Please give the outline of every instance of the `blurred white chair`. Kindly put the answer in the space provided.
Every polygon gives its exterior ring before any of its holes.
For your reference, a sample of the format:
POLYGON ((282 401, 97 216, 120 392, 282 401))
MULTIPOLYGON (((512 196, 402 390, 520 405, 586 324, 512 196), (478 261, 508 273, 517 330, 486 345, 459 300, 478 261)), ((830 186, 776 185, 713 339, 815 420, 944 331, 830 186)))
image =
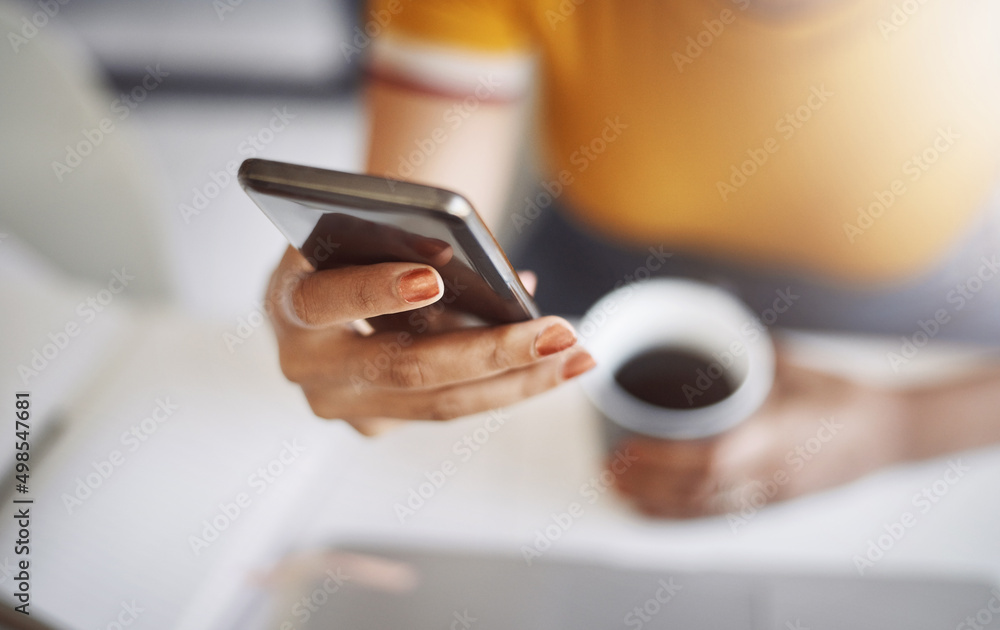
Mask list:
POLYGON ((38 13, 24 14, 20 5, 0 1, 0 32, 4 33, 0 56, 0 232, 12 232, 71 276, 105 285, 113 272, 123 266, 136 278, 129 286, 129 294, 147 298, 166 299, 173 293, 163 245, 165 230, 157 221, 156 205, 162 203, 147 157, 136 148, 127 117, 112 105, 116 96, 104 90, 99 73, 88 56, 59 25, 59 14, 32 24, 32 15, 45 15, 37 5, 28 5, 38 13), (78 166, 71 157, 67 166, 69 147, 81 157, 78 166))

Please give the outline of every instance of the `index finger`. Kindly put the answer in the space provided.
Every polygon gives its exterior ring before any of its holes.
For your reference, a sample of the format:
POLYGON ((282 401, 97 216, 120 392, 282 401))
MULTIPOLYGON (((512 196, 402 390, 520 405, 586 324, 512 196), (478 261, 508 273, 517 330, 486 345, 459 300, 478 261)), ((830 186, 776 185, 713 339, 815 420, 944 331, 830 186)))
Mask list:
POLYGON ((279 268, 294 279, 272 289, 278 293, 278 301, 285 305, 285 316, 294 323, 309 327, 326 327, 419 308, 433 303, 443 295, 443 282, 432 266, 413 263, 384 263, 346 267, 319 271, 310 271, 307 263, 296 250, 289 248, 279 268))

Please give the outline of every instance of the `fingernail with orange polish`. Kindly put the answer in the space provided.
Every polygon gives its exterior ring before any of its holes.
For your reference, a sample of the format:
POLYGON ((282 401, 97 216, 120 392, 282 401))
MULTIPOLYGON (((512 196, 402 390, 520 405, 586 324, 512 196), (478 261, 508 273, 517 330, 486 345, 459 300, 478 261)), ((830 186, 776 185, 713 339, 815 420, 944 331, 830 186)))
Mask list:
POLYGON ((596 362, 590 354, 585 351, 576 354, 567 360, 563 369, 563 378, 567 380, 583 374, 596 366, 596 362))
POLYGON ((411 270, 398 279, 398 293, 407 303, 416 303, 432 299, 440 293, 440 286, 435 272, 426 268, 411 270))
POLYGON ((572 346, 576 343, 576 336, 573 331, 562 324, 553 324, 541 331, 535 339, 534 347, 538 356, 543 357, 551 355, 562 351, 572 346))

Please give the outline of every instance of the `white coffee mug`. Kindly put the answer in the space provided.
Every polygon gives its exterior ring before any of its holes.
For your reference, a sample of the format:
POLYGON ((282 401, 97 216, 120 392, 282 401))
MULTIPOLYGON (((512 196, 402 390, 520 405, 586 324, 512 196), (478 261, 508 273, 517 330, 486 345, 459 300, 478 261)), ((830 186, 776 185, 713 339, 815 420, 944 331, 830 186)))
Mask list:
POLYGON ((596 360, 597 366, 580 379, 586 394, 599 411, 616 426, 610 426, 609 438, 621 439, 626 431, 664 439, 697 439, 719 434, 742 422, 756 411, 766 398, 773 384, 775 364, 774 348, 767 330, 747 307, 726 291, 712 285, 680 279, 654 279, 624 286, 605 296, 588 311, 577 328, 584 344, 596 360), (705 359, 706 367, 698 377, 693 376, 684 391, 690 400, 704 392, 706 379, 726 378, 733 389, 730 395, 712 404, 680 409, 656 405, 629 394, 616 380, 615 375, 622 366, 640 354, 658 348, 686 351, 705 359))

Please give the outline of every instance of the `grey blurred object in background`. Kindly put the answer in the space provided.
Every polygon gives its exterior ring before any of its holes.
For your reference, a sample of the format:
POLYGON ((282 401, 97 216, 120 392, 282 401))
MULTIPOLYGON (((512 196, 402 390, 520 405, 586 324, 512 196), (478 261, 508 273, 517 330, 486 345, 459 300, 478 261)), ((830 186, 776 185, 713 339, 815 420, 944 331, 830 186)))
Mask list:
MULTIPOLYGON (((213 90, 250 88, 260 90, 293 89, 299 91, 335 89, 354 78, 357 71, 339 50, 339 42, 349 39, 359 4, 357 0, 171 0, 58 0, 58 14, 52 18, 75 32, 117 83, 129 84, 142 77, 148 64, 160 63, 172 69, 172 90, 182 86, 213 90)), ((27 12, 40 11, 38 2, 19 0, 27 12)))
MULTIPOLYGON (((156 186, 147 164, 134 151, 130 128, 117 128, 109 113, 105 94, 100 89, 100 71, 73 39, 57 36, 63 31, 54 18, 23 43, 4 42, 0 71, 7 89, 0 90, 0 188, 4 195, 0 223, 71 277, 102 283, 110 270, 124 266, 137 278, 130 288, 135 295, 163 298, 172 294, 164 264, 162 233, 149 209, 157 205, 156 186)), ((25 32, 25 21, 34 15, 16 4, 0 3, 0 23, 5 33, 25 32)))
POLYGON ((349 62, 339 47, 351 34, 359 6, 352 0, 292 0, 280 3, 257 0, 177 1, 115 0, 0 0, 0 18, 6 38, 0 54, 0 73, 7 89, 0 91, 0 190, 4 191, 0 230, 12 232, 68 275, 87 281, 105 283, 108 271, 124 265, 137 279, 128 292, 137 297, 176 298, 178 280, 165 260, 186 246, 166 239, 173 216, 169 180, 133 119, 169 94, 184 94, 226 103, 239 107, 249 98, 313 98, 352 93, 361 64, 349 62))

